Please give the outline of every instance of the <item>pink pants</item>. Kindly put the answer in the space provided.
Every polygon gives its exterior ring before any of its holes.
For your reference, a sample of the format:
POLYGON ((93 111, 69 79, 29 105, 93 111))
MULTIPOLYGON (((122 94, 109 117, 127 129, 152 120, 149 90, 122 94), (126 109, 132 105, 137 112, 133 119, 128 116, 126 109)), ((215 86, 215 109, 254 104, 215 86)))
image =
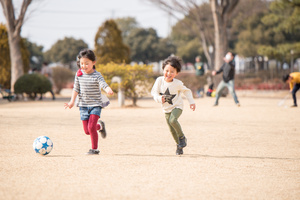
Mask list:
POLYGON ((98 135, 97 130, 101 129, 99 124, 97 124, 99 117, 98 115, 91 114, 88 120, 83 120, 83 127, 85 134, 90 135, 91 139, 92 147, 92 149, 98 149, 98 135))

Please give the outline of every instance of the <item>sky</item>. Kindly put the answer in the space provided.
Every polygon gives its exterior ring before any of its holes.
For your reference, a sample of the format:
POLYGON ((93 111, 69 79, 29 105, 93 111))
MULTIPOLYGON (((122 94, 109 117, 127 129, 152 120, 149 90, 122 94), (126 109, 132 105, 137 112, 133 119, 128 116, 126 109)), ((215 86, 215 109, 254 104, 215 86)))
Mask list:
MULTIPOLYGON (((94 38, 99 27, 108 19, 126 17, 134 17, 142 28, 153 28, 156 30, 159 37, 166 37, 170 33, 172 25, 176 23, 176 19, 171 17, 165 12, 152 3, 146 0, 33 0, 33 3, 31 3, 27 12, 25 22, 22 28, 21 36, 38 45, 44 46, 44 51, 50 49, 53 44, 65 37, 71 37, 84 40, 89 46, 89 48, 94 48, 94 38)), ((14 0, 15 10, 18 12, 22 2, 21 0, 14 0)), ((3 13, 2 6, 0 6, 0 23, 6 23, 3 13)))

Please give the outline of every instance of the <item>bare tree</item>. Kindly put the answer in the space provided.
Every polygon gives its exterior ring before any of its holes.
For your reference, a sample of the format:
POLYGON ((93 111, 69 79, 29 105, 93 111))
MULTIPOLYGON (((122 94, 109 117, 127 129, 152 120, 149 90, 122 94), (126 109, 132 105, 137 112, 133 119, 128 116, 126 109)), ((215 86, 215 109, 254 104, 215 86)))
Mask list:
POLYGON ((17 19, 16 20, 15 13, 15 9, 12 0, 0 0, 3 10, 4 15, 6 19, 6 25, 8 33, 9 45, 10 49, 11 69, 11 88, 12 92, 14 89, 14 85, 17 79, 24 74, 22 57, 20 44, 21 38, 21 34, 20 36, 22 26, 23 24, 26 11, 32 0, 23 0, 19 15, 17 19))
POLYGON ((203 15, 198 12, 201 4, 209 1, 207 0, 152 0, 147 0, 157 5, 164 10, 173 16, 177 18, 173 12, 180 13, 191 19, 197 26, 199 35, 200 36, 204 53, 209 63, 211 63, 212 57, 211 59, 212 54, 209 53, 208 46, 213 45, 215 50, 214 55, 215 55, 214 60, 215 67, 220 67, 223 61, 223 57, 228 49, 227 25, 230 19, 230 16, 240 0, 209 0, 213 18, 214 26, 214 39, 213 43, 209 40, 205 34, 204 30, 206 29, 205 25, 202 21, 203 15))
POLYGON ((220 67, 223 61, 223 57, 228 49, 228 42, 227 29, 228 21, 230 20, 230 16, 237 5, 239 1, 240 0, 210 0, 214 23, 215 47, 215 66, 220 67))

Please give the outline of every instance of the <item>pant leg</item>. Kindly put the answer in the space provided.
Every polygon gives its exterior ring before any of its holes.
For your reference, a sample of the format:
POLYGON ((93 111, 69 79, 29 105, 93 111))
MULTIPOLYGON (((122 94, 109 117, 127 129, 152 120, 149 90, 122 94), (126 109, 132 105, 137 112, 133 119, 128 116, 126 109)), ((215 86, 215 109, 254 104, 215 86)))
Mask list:
POLYGON ((179 139, 175 130, 170 124, 169 121, 171 114, 172 113, 165 113, 165 116, 167 124, 172 135, 174 140, 175 140, 176 144, 179 144, 179 139))
POLYGON ((167 122, 169 126, 174 139, 175 139, 176 143, 179 144, 179 138, 185 135, 183 133, 181 127, 178 121, 178 119, 182 113, 182 110, 178 108, 175 108, 175 110, 174 108, 170 114, 169 118, 167 122))
POLYGON ((226 87, 226 83, 222 80, 219 84, 216 90, 216 99, 215 104, 219 104, 218 103, 222 90, 226 87))
POLYGON ((98 149, 98 137, 97 128, 97 124, 99 117, 98 115, 91 114, 89 119, 88 126, 88 130, 90 134, 91 137, 92 149, 98 149))
POLYGON ((294 104, 294 105, 298 105, 297 104, 296 92, 300 89, 300 84, 295 84, 293 88, 292 93, 294 104))
POLYGON ((234 80, 230 80, 227 84, 227 87, 230 93, 234 99, 234 100, 237 105, 239 102, 237 96, 235 92, 234 84, 234 80))

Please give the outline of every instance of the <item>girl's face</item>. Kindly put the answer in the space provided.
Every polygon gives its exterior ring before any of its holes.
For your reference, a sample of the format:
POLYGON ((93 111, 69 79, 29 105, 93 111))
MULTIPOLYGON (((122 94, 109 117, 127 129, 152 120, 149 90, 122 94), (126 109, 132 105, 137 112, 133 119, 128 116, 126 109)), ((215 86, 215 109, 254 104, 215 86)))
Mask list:
POLYGON ((168 65, 166 65, 163 72, 164 76, 164 80, 167 82, 172 82, 175 77, 176 77, 178 73, 176 69, 177 68, 172 67, 169 63, 168 65))
POLYGON ((80 64, 81 70, 87 74, 93 73, 94 71, 93 66, 94 66, 96 61, 92 61, 87 58, 80 58, 80 64))

